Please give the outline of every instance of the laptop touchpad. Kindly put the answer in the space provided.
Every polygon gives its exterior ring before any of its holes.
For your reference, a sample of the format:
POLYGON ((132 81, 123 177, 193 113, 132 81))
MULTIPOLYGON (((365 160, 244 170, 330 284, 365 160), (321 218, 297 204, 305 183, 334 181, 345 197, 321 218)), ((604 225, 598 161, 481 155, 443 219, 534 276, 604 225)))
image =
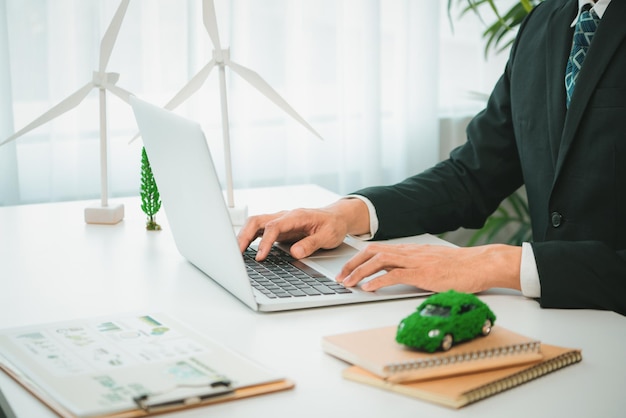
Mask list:
POLYGON ((333 249, 326 250, 322 249, 318 250, 308 257, 306 259, 311 259, 317 261, 324 258, 340 258, 344 260, 344 262, 347 261, 356 254, 358 250, 352 246, 344 242, 337 247, 333 249))
POLYGON ((327 250, 319 250, 310 256, 302 260, 306 264, 326 275, 333 278, 340 272, 343 267, 358 251, 357 249, 343 242, 338 248, 327 250))

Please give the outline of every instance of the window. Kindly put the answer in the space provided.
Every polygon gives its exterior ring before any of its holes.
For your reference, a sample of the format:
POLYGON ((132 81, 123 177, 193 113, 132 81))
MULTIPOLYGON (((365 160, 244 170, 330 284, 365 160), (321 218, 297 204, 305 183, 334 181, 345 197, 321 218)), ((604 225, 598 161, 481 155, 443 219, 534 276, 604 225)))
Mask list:
POLYGON ((459 313, 462 314, 467 313, 474 310, 476 307, 476 305, 472 304, 464 304, 460 306, 459 313))
MULTIPOLYGON (((418 0, 216 0, 216 10, 222 46, 230 48, 232 60, 257 72, 275 89, 325 138, 320 141, 237 76, 227 72, 229 111, 235 187, 315 183, 343 194, 368 185, 395 182, 430 166, 440 159, 440 119, 462 121, 481 107, 482 102, 466 98, 467 85, 487 93, 503 67, 484 62, 480 26, 470 18, 457 21, 452 34, 444 2, 418 0), (462 71, 471 61, 472 73, 462 71), (424 32, 432 42, 423 42, 424 32)), ((0 142, 90 81, 98 65, 100 41, 118 6, 118 1, 82 0, 0 0, 0 87, 4 93, 0 99, 0 142)), ((100 192, 98 94, 93 90, 78 106, 0 149, 0 205, 49 201, 98 198, 100 192)), ((201 20, 200 0, 132 0, 129 6, 106 70, 121 74, 117 85, 153 103, 163 105, 210 60, 213 48, 201 20)), ((107 95, 110 197, 138 195, 141 141, 127 143, 138 132, 129 106, 113 95, 107 95)), ((224 168, 217 71, 213 71, 198 91, 175 111, 202 123, 220 174, 224 168)), ((451 130, 463 142, 463 128, 451 130)))

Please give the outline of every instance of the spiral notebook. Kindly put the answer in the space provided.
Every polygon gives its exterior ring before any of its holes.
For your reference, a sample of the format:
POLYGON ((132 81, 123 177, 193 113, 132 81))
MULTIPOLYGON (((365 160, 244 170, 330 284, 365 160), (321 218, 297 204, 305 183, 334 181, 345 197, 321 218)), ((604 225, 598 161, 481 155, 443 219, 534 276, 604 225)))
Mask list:
POLYGON ((490 334, 484 337, 478 337, 474 340, 456 345, 446 352, 427 353, 410 349, 395 341, 396 325, 345 333, 323 337, 322 348, 327 353, 366 370, 390 382, 404 382, 456 375, 505 367, 537 361, 542 358, 540 341, 514 332, 500 326, 494 326, 490 334))
POLYGON ((550 345, 542 344, 541 349, 543 356, 541 360, 520 365, 451 377, 414 382, 396 383, 388 381, 357 366, 351 366, 342 373, 344 378, 448 407, 457 409, 515 387, 565 367, 581 361, 582 355, 580 350, 550 345))

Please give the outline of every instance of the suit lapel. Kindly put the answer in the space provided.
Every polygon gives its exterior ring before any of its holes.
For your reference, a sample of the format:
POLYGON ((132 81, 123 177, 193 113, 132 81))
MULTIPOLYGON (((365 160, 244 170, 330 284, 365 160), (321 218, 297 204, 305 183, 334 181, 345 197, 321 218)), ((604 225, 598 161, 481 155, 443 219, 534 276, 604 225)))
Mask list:
POLYGON ((556 168, 556 175, 558 176, 566 157, 589 102, 597 85, 616 50, 626 36, 626 0, 612 0, 603 17, 594 36, 593 42, 585 59, 585 65, 581 68, 571 102, 565 118, 556 168))
POLYGON ((546 67, 548 99, 548 128, 553 161, 555 165, 557 160, 562 137, 564 122, 566 113, 565 98, 566 94, 564 80, 565 70, 572 43, 573 30, 562 30, 568 28, 575 17, 577 12, 577 1, 564 2, 563 7, 553 12, 547 25, 547 33, 545 49, 546 57, 546 67))

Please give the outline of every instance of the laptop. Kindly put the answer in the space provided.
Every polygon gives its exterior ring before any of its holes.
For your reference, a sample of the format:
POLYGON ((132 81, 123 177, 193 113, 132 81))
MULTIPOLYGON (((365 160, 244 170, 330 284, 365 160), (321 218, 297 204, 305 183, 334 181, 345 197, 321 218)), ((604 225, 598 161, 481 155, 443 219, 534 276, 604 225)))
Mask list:
POLYGON ((1 389, 0 390, 0 418, 16 418, 16 416, 8 401, 3 393, 1 389))
MULTIPOLYGON (((283 256, 288 257, 288 247, 278 243, 274 251, 279 267, 261 262, 261 266, 254 266, 254 246, 250 247, 251 254, 241 254, 223 193, 203 131, 198 123, 132 96, 130 100, 159 191, 166 217, 178 250, 183 257, 231 294, 253 310, 268 312, 423 296, 432 293, 411 286, 395 285, 373 292, 365 292, 358 287, 345 288, 334 280, 343 265, 356 253, 361 242, 348 237, 337 249, 320 251, 307 258, 282 260, 283 256), (258 267, 268 270, 273 274, 279 269, 277 284, 255 271, 258 267), (283 292, 284 281, 292 288, 283 292), (273 289, 278 295, 269 293, 273 289), (297 283, 298 278, 305 282, 297 283)), ((429 235, 413 237, 412 242, 449 244, 429 235)))

